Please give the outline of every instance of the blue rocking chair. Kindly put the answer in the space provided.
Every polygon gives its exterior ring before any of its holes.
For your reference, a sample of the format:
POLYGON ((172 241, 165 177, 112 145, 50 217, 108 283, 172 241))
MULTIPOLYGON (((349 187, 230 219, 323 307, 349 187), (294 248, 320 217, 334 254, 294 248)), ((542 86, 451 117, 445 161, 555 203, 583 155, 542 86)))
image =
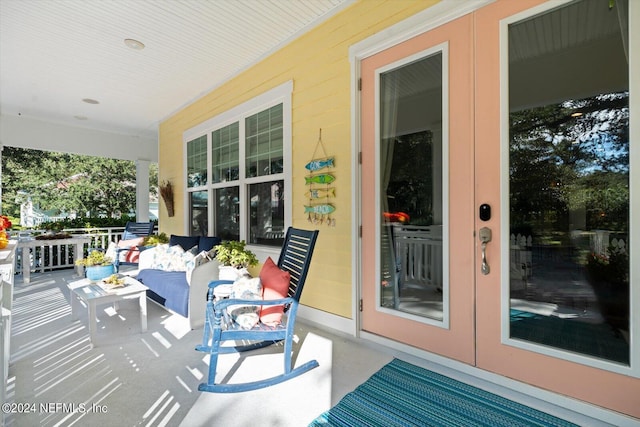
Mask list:
POLYGON ((300 298, 308 271, 318 232, 288 228, 277 265, 281 269, 290 273, 290 283, 287 297, 282 299, 260 301, 260 306, 284 305, 285 313, 280 324, 272 327, 261 322, 251 329, 243 329, 233 321, 227 310, 230 305, 245 304, 255 304, 256 300, 223 299, 214 301, 214 289, 217 285, 234 283, 227 280, 212 281, 209 285, 208 298, 202 345, 197 346, 195 350, 210 353, 208 381, 199 385, 198 389, 202 391, 224 393, 249 391, 277 384, 300 375, 318 366, 318 362, 314 360, 292 369, 292 357, 295 319, 300 298), (273 377, 253 382, 228 384, 215 383, 217 363, 219 354, 242 352, 263 348, 284 340, 284 373, 273 377), (251 342, 252 343, 234 346, 220 346, 223 341, 251 342))

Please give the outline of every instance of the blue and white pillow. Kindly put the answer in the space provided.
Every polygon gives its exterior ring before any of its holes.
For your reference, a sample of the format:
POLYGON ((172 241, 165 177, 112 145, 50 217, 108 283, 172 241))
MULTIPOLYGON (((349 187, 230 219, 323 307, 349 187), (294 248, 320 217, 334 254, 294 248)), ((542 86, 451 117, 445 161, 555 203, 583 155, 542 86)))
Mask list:
MULTIPOLYGON (((243 275, 234 282, 229 298, 232 299, 258 300, 262 300, 262 285, 259 277, 253 278, 247 275, 243 275)), ((239 304, 228 306, 227 311, 234 321, 243 329, 252 329, 259 321, 259 316, 261 305, 245 305, 239 304)))
MULTIPOLYGON (((178 245, 170 246, 166 244, 161 244, 156 247, 153 260, 153 268, 168 271, 187 271, 188 263, 193 262, 195 255, 191 249, 188 251, 184 251, 181 246, 178 245)), ((197 252, 197 245, 195 248, 197 252)))

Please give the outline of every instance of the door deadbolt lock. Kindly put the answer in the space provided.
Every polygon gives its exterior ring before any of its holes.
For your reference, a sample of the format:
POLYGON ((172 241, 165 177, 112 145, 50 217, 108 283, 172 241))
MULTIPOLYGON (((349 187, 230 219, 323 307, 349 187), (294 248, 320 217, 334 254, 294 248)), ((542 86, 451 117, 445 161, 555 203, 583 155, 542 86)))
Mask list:
POLYGON ((482 263, 481 267, 481 271, 483 275, 488 275, 490 271, 489 265, 487 261, 486 252, 486 245, 490 242, 492 238, 492 234, 491 229, 487 227, 484 227, 479 230, 479 239, 481 243, 482 263))
POLYGON ((485 204, 480 205, 479 210, 479 218, 483 221, 489 221, 491 218, 491 207, 490 205, 485 203, 485 204))

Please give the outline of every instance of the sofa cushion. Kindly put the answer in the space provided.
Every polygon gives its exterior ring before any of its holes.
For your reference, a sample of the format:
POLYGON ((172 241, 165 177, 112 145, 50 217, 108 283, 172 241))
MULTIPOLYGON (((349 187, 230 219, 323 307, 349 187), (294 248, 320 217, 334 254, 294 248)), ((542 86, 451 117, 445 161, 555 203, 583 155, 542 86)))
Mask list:
MULTIPOLYGON (((271 300, 285 298, 288 294, 290 279, 290 273, 282 270, 276 265, 269 256, 265 262, 259 274, 263 289, 263 300, 271 300)), ((261 322, 271 326, 277 325, 283 318, 284 308, 281 304, 277 306, 263 306, 260 315, 261 322)))
POLYGON ((198 252, 206 251, 208 252, 215 246, 221 243, 221 238, 217 237, 205 236, 201 236, 199 237, 198 246, 198 252))
POLYGON ((189 251, 184 251, 180 245, 170 246, 166 244, 156 245, 153 251, 151 258, 151 262, 144 265, 147 268, 157 269, 167 271, 187 271, 189 267, 193 262, 197 254, 197 247, 195 246, 189 251))
POLYGON ((152 299, 169 309, 185 317, 188 317, 189 294, 190 288, 187 281, 185 271, 176 271, 172 272, 155 269, 142 269, 137 276, 137 280, 149 288, 148 296, 152 299))
POLYGON ((198 246, 199 242, 199 236, 181 236, 171 234, 169 242, 169 246, 173 246, 178 245, 185 251, 191 250, 190 249, 195 246, 198 246))

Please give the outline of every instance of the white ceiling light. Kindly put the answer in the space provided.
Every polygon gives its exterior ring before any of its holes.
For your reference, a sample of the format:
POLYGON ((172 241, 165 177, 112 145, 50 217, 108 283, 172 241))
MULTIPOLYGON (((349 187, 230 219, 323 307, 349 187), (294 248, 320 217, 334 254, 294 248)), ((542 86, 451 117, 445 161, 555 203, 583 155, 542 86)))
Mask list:
POLYGON ((130 48, 136 50, 141 50, 145 48, 145 45, 141 42, 137 40, 128 38, 124 40, 125 45, 130 48))

